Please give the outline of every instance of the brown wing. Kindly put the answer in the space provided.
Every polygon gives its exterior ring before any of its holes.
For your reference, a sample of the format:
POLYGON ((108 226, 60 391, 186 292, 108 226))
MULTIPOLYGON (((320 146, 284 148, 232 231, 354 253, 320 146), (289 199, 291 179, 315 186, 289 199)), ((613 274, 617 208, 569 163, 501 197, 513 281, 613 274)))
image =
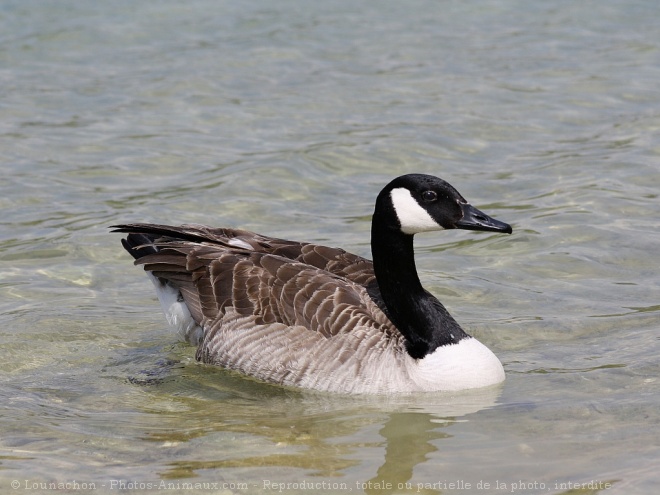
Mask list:
POLYGON ((300 262, 334 274, 352 281, 366 287, 375 281, 375 277, 372 261, 338 248, 329 247, 321 245, 287 240, 265 236, 244 230, 225 228, 214 228, 198 225, 169 226, 154 224, 128 224, 114 227, 116 232, 131 232, 147 234, 152 241, 185 240, 197 243, 223 246, 232 252, 251 251, 256 253, 269 254, 300 262))
POLYGON ((389 327, 391 323, 370 299, 365 286, 374 280, 372 263, 368 260, 335 248, 270 238, 239 230, 191 226, 173 227, 158 225, 131 224, 116 227, 120 232, 133 232, 125 242, 132 248, 137 264, 143 264, 146 270, 178 287, 195 320, 204 326, 223 317, 228 308, 233 308, 239 316, 257 316, 256 324, 282 323, 288 326, 302 326, 328 337, 342 333, 348 321, 368 321, 389 327))

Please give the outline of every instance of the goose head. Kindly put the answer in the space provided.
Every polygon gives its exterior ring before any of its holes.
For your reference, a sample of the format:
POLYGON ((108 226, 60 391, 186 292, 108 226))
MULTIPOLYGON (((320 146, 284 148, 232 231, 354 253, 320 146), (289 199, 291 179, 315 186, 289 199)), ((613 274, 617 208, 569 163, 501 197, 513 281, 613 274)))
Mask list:
MULTIPOLYGON (((415 267, 413 243, 414 234, 449 229, 461 229, 511 233, 512 229, 510 225, 492 218, 468 203, 455 188, 445 181, 433 176, 421 174, 409 174, 396 178, 385 187, 378 196, 372 221, 372 236, 371 243, 374 270, 382 301, 390 319, 406 339, 406 350, 413 359, 423 359, 441 349, 469 338, 440 302, 422 286, 415 267)), ((493 355, 492 359, 501 371, 501 365, 493 355)))
POLYGON ((512 233, 512 227, 487 215, 468 203, 456 189, 444 180, 434 176, 422 174, 408 174, 396 178, 381 191, 376 202, 376 214, 383 214, 390 218, 389 226, 407 235, 412 235, 422 232, 450 229, 460 229, 512 233))

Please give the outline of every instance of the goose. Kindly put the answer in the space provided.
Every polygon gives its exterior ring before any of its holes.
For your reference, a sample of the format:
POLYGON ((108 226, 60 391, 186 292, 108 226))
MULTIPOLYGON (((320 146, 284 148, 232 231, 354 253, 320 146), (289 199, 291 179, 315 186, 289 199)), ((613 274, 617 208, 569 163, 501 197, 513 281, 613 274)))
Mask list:
POLYGON ((513 233, 510 225, 492 218, 469 204, 453 186, 438 177, 422 174, 407 174, 390 181, 377 196, 372 220, 371 243, 373 261, 337 248, 264 236, 244 230, 193 225, 174 226, 138 223, 111 226, 114 232, 128 234, 121 243, 150 276, 170 325, 176 328, 182 338, 197 347, 196 360, 234 370, 266 382, 312 390, 352 394, 400 394, 416 392, 453 391, 484 387, 502 382, 505 376, 502 364, 490 349, 466 333, 435 296, 422 287, 414 261, 413 236, 422 232, 456 229, 513 233))

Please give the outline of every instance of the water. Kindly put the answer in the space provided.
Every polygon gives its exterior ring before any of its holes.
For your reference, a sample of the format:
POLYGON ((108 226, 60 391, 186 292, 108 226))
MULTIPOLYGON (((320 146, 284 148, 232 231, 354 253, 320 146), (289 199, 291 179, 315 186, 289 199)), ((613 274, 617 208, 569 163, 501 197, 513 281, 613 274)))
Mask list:
POLYGON ((48 491, 50 481, 77 493, 153 492, 167 483, 170 493, 551 493, 651 494, 657 489, 660 452, 658 366, 658 191, 660 187, 660 28, 656 1, 523 2, 519 1, 304 2, 168 1, 154 2, 3 2, 0 8, 0 372, 0 485, 3 491, 48 491), (436 174, 452 182, 474 205, 514 226, 513 236, 455 232, 418 236, 417 259, 422 279, 467 330, 492 348, 505 364, 507 380, 501 388, 462 394, 387 398, 338 397, 282 389, 196 364, 193 349, 177 342, 167 328, 146 276, 133 266, 107 225, 129 221, 189 222, 238 226, 277 236, 328 243, 369 257, 369 221, 375 195, 393 176, 412 171, 436 174))

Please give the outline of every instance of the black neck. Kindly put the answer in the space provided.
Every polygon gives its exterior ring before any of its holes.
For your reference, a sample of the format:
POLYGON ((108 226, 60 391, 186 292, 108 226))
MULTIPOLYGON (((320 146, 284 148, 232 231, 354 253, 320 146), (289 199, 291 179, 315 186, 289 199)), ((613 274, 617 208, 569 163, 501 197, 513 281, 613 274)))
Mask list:
POLYGON ((468 336, 451 316, 440 302, 423 288, 417 273, 414 258, 413 235, 404 234, 399 228, 396 218, 390 218, 395 213, 377 209, 373 216, 371 245, 375 273, 382 299, 388 311, 389 318, 407 340, 407 351, 414 358, 421 358, 443 345, 455 343, 468 336))

